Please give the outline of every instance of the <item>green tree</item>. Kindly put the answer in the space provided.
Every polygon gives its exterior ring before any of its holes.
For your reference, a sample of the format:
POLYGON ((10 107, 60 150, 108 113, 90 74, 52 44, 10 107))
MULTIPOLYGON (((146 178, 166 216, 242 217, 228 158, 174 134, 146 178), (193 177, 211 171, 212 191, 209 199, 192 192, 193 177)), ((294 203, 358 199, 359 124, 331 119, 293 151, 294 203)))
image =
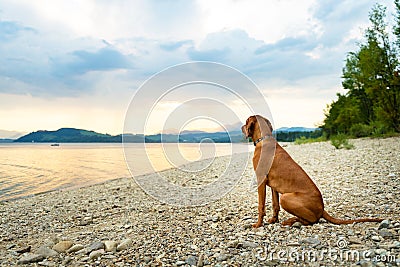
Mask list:
POLYGON ((374 118, 373 105, 373 100, 367 94, 365 90, 365 83, 367 82, 361 70, 360 61, 360 57, 359 53, 352 52, 348 54, 345 67, 343 69, 343 79, 342 84, 343 88, 348 90, 348 97, 353 99, 353 102, 357 102, 359 110, 359 114, 361 122, 367 124, 371 122, 374 118))
POLYGON ((326 113, 323 128, 328 135, 334 135, 340 133, 350 133, 350 130, 355 131, 359 127, 366 129, 373 129, 372 125, 384 125, 383 130, 400 132, 400 112, 399 107, 400 89, 399 66, 400 36, 400 0, 395 0, 396 13, 395 18, 395 24, 393 27, 393 35, 396 41, 391 41, 386 20, 386 7, 376 4, 370 12, 369 17, 371 24, 366 30, 364 36, 366 41, 360 44, 357 52, 350 52, 347 56, 345 65, 343 69, 343 77, 342 85, 344 89, 348 90, 346 94, 342 95, 338 94, 338 100, 333 102, 329 107, 326 113))
POLYGON ((355 98, 345 95, 337 94, 338 100, 333 102, 327 108, 325 115, 324 125, 322 127, 323 131, 326 133, 328 138, 339 133, 349 133, 350 129, 353 124, 362 123, 361 111, 359 103, 355 98))
MULTIPOLYGON (((380 122, 385 124, 390 128, 394 130, 400 131, 399 124, 399 110, 398 103, 399 88, 396 84, 396 70, 398 67, 398 61, 396 53, 395 45, 390 42, 387 30, 387 24, 385 21, 386 8, 381 5, 377 4, 370 14, 370 19, 372 26, 366 30, 367 44, 362 47, 360 53, 360 63, 362 70, 367 76, 369 81, 365 89, 370 98, 374 99, 374 111, 375 119, 380 122)), ((396 24, 393 29, 396 31, 396 24)))

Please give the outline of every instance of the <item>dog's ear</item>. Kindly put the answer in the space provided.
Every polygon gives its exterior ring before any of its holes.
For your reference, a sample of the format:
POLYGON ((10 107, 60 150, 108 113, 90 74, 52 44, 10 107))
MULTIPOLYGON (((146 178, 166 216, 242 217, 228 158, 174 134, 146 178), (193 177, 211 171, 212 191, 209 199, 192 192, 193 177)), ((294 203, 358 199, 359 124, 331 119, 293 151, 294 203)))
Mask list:
POLYGON ((266 122, 269 129, 270 129, 271 133, 273 132, 273 128, 271 123, 268 119, 264 118, 266 122))
POLYGON ((246 125, 247 133, 247 137, 251 137, 253 135, 254 131, 255 121, 253 120, 249 120, 246 125))

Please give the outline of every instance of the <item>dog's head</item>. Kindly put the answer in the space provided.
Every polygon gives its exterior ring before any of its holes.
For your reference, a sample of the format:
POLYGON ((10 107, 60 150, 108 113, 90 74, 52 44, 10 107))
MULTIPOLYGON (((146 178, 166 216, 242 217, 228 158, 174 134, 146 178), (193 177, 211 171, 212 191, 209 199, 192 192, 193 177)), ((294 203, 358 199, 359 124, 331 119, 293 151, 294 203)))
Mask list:
POLYGON ((241 127, 242 131, 246 138, 251 137, 252 137, 252 139, 261 137, 261 135, 271 135, 273 130, 272 124, 271 124, 269 120, 259 115, 254 115, 250 117, 246 120, 246 124, 241 127))

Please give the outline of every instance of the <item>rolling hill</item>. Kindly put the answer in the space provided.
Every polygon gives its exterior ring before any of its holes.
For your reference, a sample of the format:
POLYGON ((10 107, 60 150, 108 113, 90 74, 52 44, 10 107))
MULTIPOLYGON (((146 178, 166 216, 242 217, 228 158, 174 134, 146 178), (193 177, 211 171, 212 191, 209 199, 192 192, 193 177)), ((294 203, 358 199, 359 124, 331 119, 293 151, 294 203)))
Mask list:
MULTIPOLYGON (((160 134, 150 135, 136 134, 112 135, 99 133, 87 130, 71 128, 62 128, 55 131, 50 131, 42 130, 30 133, 15 140, 6 140, 6 142, 20 142, 55 143, 119 143, 123 142, 132 143, 140 143, 144 142, 149 143, 173 143, 177 142, 188 143, 211 142, 220 143, 234 143, 247 142, 241 131, 221 132, 214 132, 214 133, 199 131, 184 131, 179 134, 160 134)), ((320 136, 321 132, 319 129, 299 127, 285 128, 278 128, 274 133, 278 141, 283 141, 290 142, 302 136, 309 137, 316 137, 320 136)))

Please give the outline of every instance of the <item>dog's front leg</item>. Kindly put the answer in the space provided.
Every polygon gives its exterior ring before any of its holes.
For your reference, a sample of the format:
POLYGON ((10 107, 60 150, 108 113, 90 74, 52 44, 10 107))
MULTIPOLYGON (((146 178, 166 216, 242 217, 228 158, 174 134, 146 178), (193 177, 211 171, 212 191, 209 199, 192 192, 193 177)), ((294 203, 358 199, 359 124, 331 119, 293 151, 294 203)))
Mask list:
POLYGON ((257 223, 253 224, 253 227, 256 228, 261 227, 263 224, 263 219, 265 215, 265 210, 266 192, 266 178, 265 180, 264 178, 262 183, 258 185, 258 219, 257 223))
POLYGON ((278 222, 278 215, 280 210, 279 197, 279 193, 273 189, 271 187, 272 197, 272 203, 273 213, 272 217, 268 220, 268 224, 269 222, 270 224, 278 222))

